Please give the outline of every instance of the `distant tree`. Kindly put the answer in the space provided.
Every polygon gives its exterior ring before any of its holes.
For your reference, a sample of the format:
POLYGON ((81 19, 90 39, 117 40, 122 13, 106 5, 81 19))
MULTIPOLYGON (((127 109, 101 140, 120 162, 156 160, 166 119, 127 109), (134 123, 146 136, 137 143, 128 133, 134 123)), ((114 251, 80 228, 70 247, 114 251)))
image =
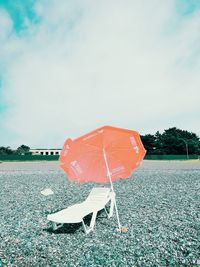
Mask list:
POLYGON ((185 154, 186 152, 186 146, 188 146, 188 153, 191 154, 198 154, 199 152, 199 143, 200 145, 199 137, 194 133, 179 129, 175 127, 164 130, 164 132, 162 135, 163 144, 163 148, 165 152, 165 154, 185 154))
POLYGON ((0 149, 0 155, 9 155, 14 153, 14 151, 9 147, 5 147, 1 146, 0 149))
POLYGON ((173 128, 166 129, 162 134, 158 131, 154 134, 156 135, 149 134, 142 136, 141 137, 144 146, 147 151, 147 154, 158 154, 156 155, 172 154, 176 155, 178 154, 182 155, 187 153, 187 149, 188 150, 188 154, 195 154, 199 155, 200 153, 200 140, 198 136, 194 133, 179 129, 175 127, 171 127, 173 128))
POLYGON ((30 151, 30 147, 29 147, 25 145, 21 145, 21 146, 17 148, 16 153, 19 155, 24 155, 29 153, 30 151))
POLYGON ((154 154, 161 155, 165 154, 164 146, 163 137, 162 135, 158 130, 155 134, 155 147, 154 154))
POLYGON ((148 135, 141 136, 141 139, 144 146, 147 151, 147 154, 154 154, 154 150, 156 149, 156 141, 155 136, 151 134, 146 134, 148 135))

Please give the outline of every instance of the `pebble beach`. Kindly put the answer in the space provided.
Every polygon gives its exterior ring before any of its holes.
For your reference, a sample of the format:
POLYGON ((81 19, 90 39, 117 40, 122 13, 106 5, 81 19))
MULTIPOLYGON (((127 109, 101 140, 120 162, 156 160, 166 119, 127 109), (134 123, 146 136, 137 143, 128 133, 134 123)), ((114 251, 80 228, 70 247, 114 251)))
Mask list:
MULTIPOLYGON (((109 266, 192 266, 200 266, 200 161, 190 161, 144 161, 140 167, 132 173, 132 177, 114 182, 114 186, 121 224, 128 230, 122 234, 116 230, 117 226, 116 215, 109 220, 103 211, 98 214, 95 231, 87 235, 83 231, 81 224, 67 224, 53 232, 51 224, 47 220, 47 215, 84 200, 94 186, 102 186, 93 183, 81 184, 69 182, 64 173, 60 168, 58 162, 0 162, 0 266, 109 266), (42 195, 41 191, 49 187, 55 194, 47 196, 42 195)), ((89 223, 90 217, 87 217, 85 221, 89 223)))

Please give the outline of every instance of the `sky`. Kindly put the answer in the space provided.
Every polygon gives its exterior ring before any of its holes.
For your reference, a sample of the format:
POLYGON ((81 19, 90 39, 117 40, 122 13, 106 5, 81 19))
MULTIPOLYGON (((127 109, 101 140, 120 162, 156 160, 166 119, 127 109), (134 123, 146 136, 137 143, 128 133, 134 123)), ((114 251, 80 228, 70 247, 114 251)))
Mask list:
POLYGON ((32 148, 44 147, 55 148, 61 148, 66 138, 75 138, 103 125, 109 125, 137 130, 142 135, 175 127, 200 134, 200 0, 194 0, 125 0, 98 1, 90 0, 0 0, 0 146, 10 146, 14 149, 24 143, 32 148))

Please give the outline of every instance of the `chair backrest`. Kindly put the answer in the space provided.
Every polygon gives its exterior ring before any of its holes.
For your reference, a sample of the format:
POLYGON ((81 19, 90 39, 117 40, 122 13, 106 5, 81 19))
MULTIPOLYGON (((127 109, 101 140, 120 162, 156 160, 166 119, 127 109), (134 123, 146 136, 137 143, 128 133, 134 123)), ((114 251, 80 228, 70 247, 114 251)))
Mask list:
POLYGON ((92 189, 86 200, 86 201, 97 202, 103 202, 101 203, 107 202, 107 201, 110 197, 111 188, 110 190, 110 188, 102 187, 96 187, 92 189))

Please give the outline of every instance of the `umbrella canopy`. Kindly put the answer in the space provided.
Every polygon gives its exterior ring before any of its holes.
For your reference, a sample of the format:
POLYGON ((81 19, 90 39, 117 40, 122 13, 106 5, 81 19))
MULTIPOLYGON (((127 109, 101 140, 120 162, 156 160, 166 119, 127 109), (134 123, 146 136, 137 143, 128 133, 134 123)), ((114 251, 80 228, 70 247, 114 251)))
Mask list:
POLYGON ((136 168, 139 167, 145 155, 146 151, 143 146, 138 132, 131 130, 124 129, 108 126, 104 126, 93 131, 74 140, 68 139, 65 142, 59 159, 63 170, 66 172, 69 179, 81 182, 87 182, 91 181, 101 183, 106 183, 111 182, 111 188, 112 186, 112 182, 120 178, 126 178, 130 176, 132 171, 136 168))

